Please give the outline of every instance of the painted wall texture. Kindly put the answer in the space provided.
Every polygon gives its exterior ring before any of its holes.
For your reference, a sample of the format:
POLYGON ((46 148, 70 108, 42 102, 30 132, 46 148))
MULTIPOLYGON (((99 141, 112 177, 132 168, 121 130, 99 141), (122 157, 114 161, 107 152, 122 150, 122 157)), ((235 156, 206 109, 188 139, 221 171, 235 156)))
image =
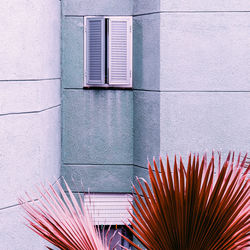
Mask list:
POLYGON ((124 1, 82 1, 64 0, 62 4, 63 22, 62 38, 63 100, 63 167, 62 172, 75 190, 80 189, 80 178, 85 183, 85 187, 96 192, 132 192, 128 181, 135 176, 147 176, 147 159, 152 160, 153 156, 169 154, 172 159, 175 153, 187 156, 189 152, 201 152, 221 149, 223 155, 230 150, 249 152, 249 141, 246 136, 250 131, 250 119, 247 115, 250 109, 250 76, 249 72, 250 60, 250 48, 248 44, 250 37, 248 30, 250 25, 248 1, 213 1, 208 3, 201 0, 185 1, 148 0, 124 1), (133 45, 134 49, 133 62, 133 91, 115 90, 83 90, 83 19, 84 15, 133 15, 133 45), (72 177, 78 184, 73 187, 72 177), (120 182, 116 186, 113 182, 120 182), (103 175, 107 181, 103 181, 103 175))
MULTIPOLYGON (((60 91, 60 0, 34 0, 30 1, 22 0, 15 0, 11 1, 3 0, 0 7, 0 111, 0 181, 1 185, 0 192, 0 248, 5 250, 28 249, 45 249, 44 245, 38 236, 28 229, 24 224, 23 214, 17 202, 18 196, 23 195, 25 191, 33 193, 35 184, 48 181, 53 182, 60 176, 61 141, 60 134, 60 108, 61 104, 60 91)), ((34 193, 33 198, 38 197, 34 193)))
POLYGON ((188 1, 144 0, 61 0, 2 0, 0 9, 0 184, 0 244, 2 249, 44 249, 42 241, 24 226, 16 197, 26 191, 33 190, 34 184, 46 181, 54 181, 60 174, 65 176, 74 192, 81 191, 131 193, 131 182, 135 176, 147 177, 147 159, 151 160, 155 156, 170 154, 172 159, 176 152, 185 156, 190 152, 220 150, 225 153, 230 149, 244 152, 249 150, 250 119, 248 114, 250 109, 250 48, 248 42, 250 38, 250 6, 248 0, 211 1, 195 0, 188 1), (133 63, 133 89, 128 90, 116 89, 83 89, 83 57, 84 35, 83 18, 87 15, 133 15, 133 63), (60 54, 62 59, 61 65, 62 75, 62 97, 60 89, 61 72, 60 67, 60 54), (62 147, 62 167, 60 172, 61 149, 62 147), (62 27, 60 51, 60 25, 62 27), (62 101, 62 122, 61 119, 61 99, 62 101), (60 136, 62 131, 62 143, 60 136))
POLYGON ((249 140, 246 135, 250 133, 250 120, 247 114, 250 109, 250 74, 249 70, 250 62, 249 52, 250 48, 247 42, 250 38, 248 30, 250 25, 249 18, 249 4, 245 1, 216 1, 212 2, 196 1, 191 1, 184 3, 184 1, 135 1, 134 6, 134 66, 134 92, 134 175, 147 175, 146 165, 147 159, 160 154, 164 157, 168 153, 172 159, 175 153, 186 156, 190 152, 201 152, 214 150, 221 150, 224 154, 230 150, 245 152, 250 149, 249 140))
POLYGON ((132 1, 118 0, 120 1, 107 0, 109 1, 62 1, 62 76, 63 96, 62 100, 63 104, 63 142, 62 146, 63 156, 62 174, 66 179, 74 191, 86 191, 89 189, 93 192, 111 192, 126 193, 131 192, 131 183, 133 176, 133 94, 132 90, 88 89, 83 89, 84 70, 83 49, 84 43, 83 36, 84 32, 83 21, 85 15, 132 15, 132 1), (81 181, 84 183, 82 188, 81 181))

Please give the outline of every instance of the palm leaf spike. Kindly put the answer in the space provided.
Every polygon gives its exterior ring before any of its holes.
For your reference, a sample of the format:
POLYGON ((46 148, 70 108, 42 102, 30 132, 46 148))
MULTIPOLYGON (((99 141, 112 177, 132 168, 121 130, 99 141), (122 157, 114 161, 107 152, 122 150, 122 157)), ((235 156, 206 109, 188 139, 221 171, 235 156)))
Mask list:
MULTIPOLYGON (((42 190, 37 186, 38 191, 42 198, 37 203, 26 193, 27 197, 31 202, 21 198, 20 197, 19 202, 23 208, 26 214, 27 226, 43 238, 60 249, 64 250, 68 249, 77 250, 106 250, 110 249, 109 245, 111 240, 107 240, 109 229, 105 237, 101 238, 101 233, 99 229, 94 226, 92 219, 87 209, 85 208, 84 203, 80 195, 79 194, 80 206, 65 180, 64 181, 65 185, 70 197, 70 200, 59 182, 56 183, 59 191, 59 195, 54 187, 49 183, 49 190, 42 185, 42 190)), ((48 247, 46 248, 50 249, 52 248, 48 247)))
MULTIPOLYGON (((173 174, 171 170, 168 156, 167 159, 167 168, 165 169, 160 157, 160 172, 154 158, 154 172, 150 164, 148 165, 151 188, 147 182, 143 179, 143 186, 138 178, 139 188, 133 186, 135 193, 132 208, 134 214, 130 213, 134 221, 130 221, 131 226, 126 225, 143 246, 149 249, 155 249, 159 250, 164 249, 184 249, 191 250, 196 249, 213 250, 232 249, 243 249, 249 247, 249 233, 250 229, 249 218, 249 180, 247 176, 250 170, 250 166, 246 166, 247 155, 241 162, 241 157, 236 158, 234 153, 229 153, 225 162, 221 165, 221 154, 219 154, 217 173, 214 174, 216 167, 215 168, 214 152, 207 166, 207 157, 204 153, 200 163, 198 155, 193 157, 189 156, 187 168, 185 170, 181 156, 178 168, 176 156, 174 162, 173 174)), ((137 249, 143 249, 123 236, 122 237, 127 240, 137 249)))

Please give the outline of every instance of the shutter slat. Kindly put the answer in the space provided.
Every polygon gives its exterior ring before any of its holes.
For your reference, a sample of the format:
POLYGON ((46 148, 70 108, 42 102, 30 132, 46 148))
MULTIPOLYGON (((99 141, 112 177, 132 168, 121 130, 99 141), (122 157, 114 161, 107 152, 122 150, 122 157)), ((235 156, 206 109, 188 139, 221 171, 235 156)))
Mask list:
POLYGON ((128 212, 128 208, 131 212, 132 211, 129 202, 133 200, 132 196, 128 194, 86 194, 84 197, 84 203, 90 212, 94 221, 96 225, 100 224, 111 225, 123 225, 123 221, 127 221, 128 219, 132 219, 129 213, 128 212))
POLYGON ((132 63, 132 34, 130 31, 130 27, 132 24, 132 19, 129 17, 111 17, 109 20, 109 83, 112 84, 122 85, 124 84, 129 85, 131 82, 130 74, 132 63))
POLYGON ((87 61, 86 59, 87 66, 86 64, 87 72, 86 70, 87 78, 87 84, 104 84, 105 82, 105 47, 105 19, 103 18, 87 18, 86 27, 87 25, 87 45, 86 50, 87 61))

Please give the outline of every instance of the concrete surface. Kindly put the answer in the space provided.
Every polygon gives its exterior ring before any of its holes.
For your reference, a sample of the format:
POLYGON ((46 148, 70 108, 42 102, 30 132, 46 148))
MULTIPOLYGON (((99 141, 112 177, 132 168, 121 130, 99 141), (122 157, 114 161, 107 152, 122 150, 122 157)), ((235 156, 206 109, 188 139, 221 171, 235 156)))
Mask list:
POLYGON ((133 0, 101 0, 103 1, 95 0, 90 0, 86 1, 78 0, 66 0, 62 1, 63 5, 62 4, 63 15, 78 15, 82 16, 87 15, 132 15, 133 9, 133 0))
POLYGON ((133 107, 132 103, 133 97, 131 91, 109 90, 65 90, 63 96, 63 155, 64 163, 91 164, 133 164, 133 107))
POLYGON ((1 22, 0 29, 1 36, 0 41, 0 55, 1 61, 0 76, 0 80, 41 79, 56 78, 60 78, 60 0, 48 0, 38 1, 30 0, 14 0, 10 1, 6 0, 1 0, 1 11, 0 18, 1 22))
POLYGON ((51 1, 47 0, 18 0, 10 1, 2 0, 1 4, 0 25, 0 107, 0 181, 1 185, 0 194, 0 248, 5 250, 28 249, 45 249, 44 244, 33 232, 24 226, 17 200, 18 196, 23 195, 25 191, 32 193, 35 184, 53 182, 60 174, 61 150, 61 122, 60 115, 61 111, 60 82, 60 1, 56 0, 51 1))

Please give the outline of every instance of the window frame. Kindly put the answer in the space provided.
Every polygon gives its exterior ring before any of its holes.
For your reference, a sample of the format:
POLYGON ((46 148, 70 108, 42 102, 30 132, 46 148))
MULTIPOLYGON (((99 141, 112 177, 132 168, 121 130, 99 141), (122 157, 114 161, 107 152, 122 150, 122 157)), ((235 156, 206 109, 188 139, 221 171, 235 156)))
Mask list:
MULTIPOLYGON (((84 33, 83 31, 84 40, 83 38, 84 44, 84 59, 84 70, 83 75, 84 73, 83 82, 83 88, 97 88, 124 89, 130 89, 132 88, 133 66, 133 17, 131 16, 111 16, 95 15, 93 16, 84 16, 84 33), (129 23, 129 33, 127 34, 128 38, 128 49, 129 47, 128 56, 129 54, 128 62, 130 75, 129 79, 129 83, 123 84, 114 84, 110 83, 98 84, 88 84, 87 81, 88 78, 87 73, 88 68, 87 63, 87 52, 88 54, 87 45, 87 19, 90 18, 101 18, 108 19, 108 26, 109 28, 110 18, 119 20, 124 20, 126 19, 129 23)), ((107 41, 108 46, 104 46, 104 48, 107 47, 107 57, 105 60, 107 60, 109 64, 110 51, 109 47, 110 43, 109 38, 109 34, 108 32, 107 41)), ((109 69, 107 73, 107 74, 109 78, 110 73, 109 69)), ((106 51, 104 51, 104 55, 105 53, 106 51)))

